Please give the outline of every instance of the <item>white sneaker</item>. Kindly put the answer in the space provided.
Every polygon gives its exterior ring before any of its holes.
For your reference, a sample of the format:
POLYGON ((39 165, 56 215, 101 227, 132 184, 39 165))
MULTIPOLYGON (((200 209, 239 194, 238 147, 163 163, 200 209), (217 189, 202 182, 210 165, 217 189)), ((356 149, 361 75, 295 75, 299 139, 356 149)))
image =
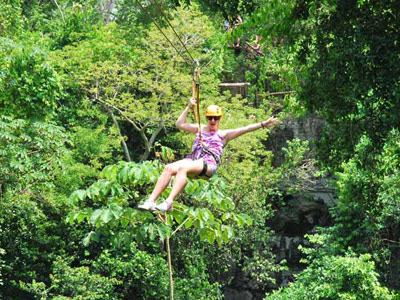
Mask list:
POLYGON ((164 212, 171 211, 173 208, 173 202, 171 201, 166 200, 165 202, 164 200, 164 202, 160 204, 155 206, 155 209, 160 210, 158 211, 164 212))
POLYGON ((156 208, 156 204, 152 200, 148 199, 142 204, 138 205, 138 208, 143 210, 147 210, 154 211, 156 208))

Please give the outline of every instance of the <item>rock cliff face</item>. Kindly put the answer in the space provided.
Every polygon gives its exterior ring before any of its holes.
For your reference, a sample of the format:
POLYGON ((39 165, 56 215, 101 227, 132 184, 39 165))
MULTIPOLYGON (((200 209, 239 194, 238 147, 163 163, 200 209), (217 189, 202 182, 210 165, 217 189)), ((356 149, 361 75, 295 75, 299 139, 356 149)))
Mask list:
MULTIPOLYGON (((298 249, 299 245, 308 246, 308 242, 304 238, 305 234, 314 232, 316 226, 327 226, 331 224, 331 220, 328 207, 336 205, 336 201, 333 189, 329 187, 326 180, 319 180, 307 191, 302 195, 296 197, 288 195, 284 201, 285 205, 279 208, 271 219, 266 220, 266 224, 275 232, 275 236, 271 242, 271 246, 278 262, 286 259, 289 270, 278 274, 274 274, 276 281, 276 285, 270 288, 276 288, 287 284, 293 280, 293 276, 305 267, 300 262, 302 255, 298 249)), ((283 160, 282 147, 287 147, 287 142, 295 138, 309 141, 312 149, 316 141, 320 138, 322 130, 323 122, 313 116, 302 119, 293 119, 282 122, 279 128, 275 129, 265 144, 266 148, 273 151, 274 155, 274 165, 279 166, 283 160)), ((236 280, 237 286, 225 291, 225 299, 232 300, 240 299, 243 300, 254 300, 263 299, 264 295, 260 295, 255 291, 251 290, 251 282, 249 278, 242 274, 240 279, 236 280)))

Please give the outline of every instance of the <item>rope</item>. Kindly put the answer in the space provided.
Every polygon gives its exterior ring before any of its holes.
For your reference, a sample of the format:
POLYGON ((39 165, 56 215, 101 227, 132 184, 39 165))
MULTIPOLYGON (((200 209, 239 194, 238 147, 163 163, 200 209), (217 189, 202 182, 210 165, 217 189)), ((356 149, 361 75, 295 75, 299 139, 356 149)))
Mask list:
POLYGON ((197 67, 194 72, 192 86, 192 97, 196 99, 197 105, 197 112, 196 112, 193 107, 193 111, 195 118, 195 120, 198 124, 198 130, 200 142, 202 140, 201 133, 201 125, 200 106, 200 99, 199 95, 200 89, 200 82, 199 84, 200 76, 200 69, 197 67))
POLYGON ((200 108, 200 100, 199 96, 200 84, 198 83, 196 83, 196 94, 197 106, 198 124, 199 139, 200 143, 202 141, 201 130, 201 125, 200 108))
POLYGON ((209 61, 201 66, 202 70, 203 69, 209 66, 211 63, 216 57, 215 54, 209 61))

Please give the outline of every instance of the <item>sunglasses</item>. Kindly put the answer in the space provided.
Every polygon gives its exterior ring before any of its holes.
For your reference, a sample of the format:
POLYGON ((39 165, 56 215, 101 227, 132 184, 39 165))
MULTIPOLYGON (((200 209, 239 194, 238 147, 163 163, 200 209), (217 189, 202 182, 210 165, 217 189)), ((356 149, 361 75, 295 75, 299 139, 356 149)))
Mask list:
POLYGON ((212 121, 213 120, 217 121, 220 120, 221 117, 219 116, 207 116, 207 118, 206 116, 207 120, 212 121))

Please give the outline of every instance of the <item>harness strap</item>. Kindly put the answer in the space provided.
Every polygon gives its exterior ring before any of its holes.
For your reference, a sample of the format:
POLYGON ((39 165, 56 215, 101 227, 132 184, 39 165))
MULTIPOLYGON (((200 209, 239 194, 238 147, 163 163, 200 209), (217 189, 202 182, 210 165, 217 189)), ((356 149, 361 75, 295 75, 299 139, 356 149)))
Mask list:
POLYGON ((200 144, 202 148, 202 152, 204 152, 204 153, 212 155, 218 166, 219 165, 221 164, 221 157, 217 154, 215 153, 205 145, 202 143, 200 144))
POLYGON ((206 161, 204 159, 203 161, 203 168, 199 175, 198 176, 198 177, 202 177, 204 176, 208 178, 212 177, 210 176, 209 176, 205 173, 207 173, 208 165, 206 161))

